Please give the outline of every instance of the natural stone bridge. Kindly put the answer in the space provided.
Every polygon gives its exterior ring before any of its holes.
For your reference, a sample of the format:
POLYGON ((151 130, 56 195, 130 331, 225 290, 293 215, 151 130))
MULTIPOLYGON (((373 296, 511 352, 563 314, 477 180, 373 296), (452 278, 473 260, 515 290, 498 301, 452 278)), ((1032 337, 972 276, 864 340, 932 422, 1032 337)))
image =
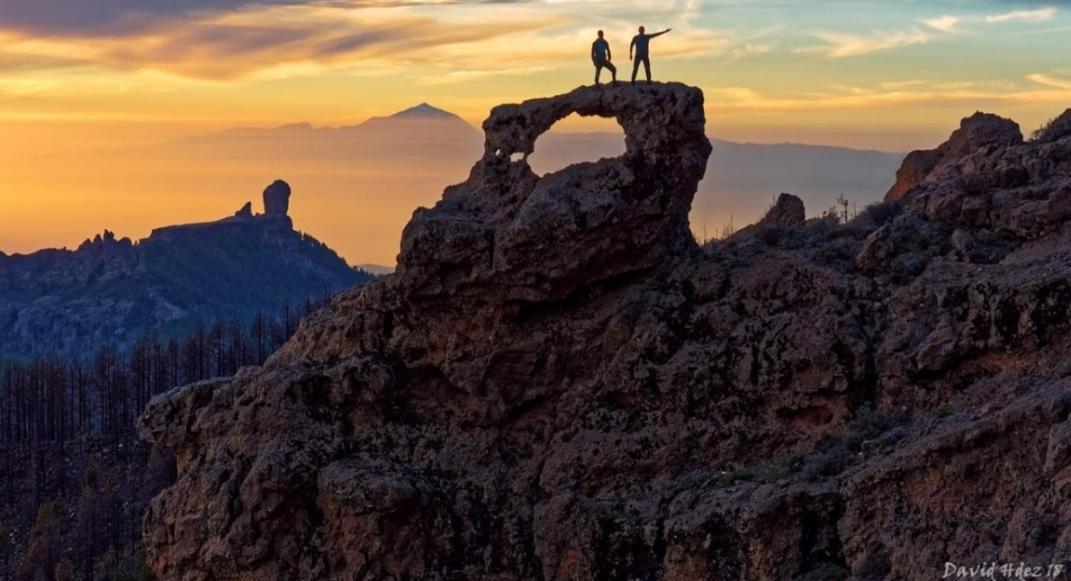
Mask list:
POLYGON ((494 280, 496 285, 510 287, 507 298, 534 300, 567 294, 583 284, 656 265, 666 256, 685 254, 696 245, 688 227, 688 215, 699 182, 703 178, 711 148, 706 136, 702 92, 681 84, 653 84, 636 86, 584 87, 563 95, 494 108, 483 126, 486 133, 485 153, 464 184, 447 189, 444 199, 433 210, 419 210, 404 232, 399 269, 427 292, 464 292, 464 286, 494 280), (575 165, 538 178, 525 162, 537 139, 558 121, 572 114, 615 118, 625 131, 626 152, 622 157, 575 165))

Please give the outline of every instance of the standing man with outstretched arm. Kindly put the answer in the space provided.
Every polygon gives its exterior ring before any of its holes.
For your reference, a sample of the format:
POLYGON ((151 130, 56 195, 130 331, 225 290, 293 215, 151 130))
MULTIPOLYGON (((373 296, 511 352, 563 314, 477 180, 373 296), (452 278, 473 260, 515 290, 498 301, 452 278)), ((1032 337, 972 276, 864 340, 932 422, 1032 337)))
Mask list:
POLYGON ((612 54, 608 43, 604 38, 604 32, 600 29, 597 34, 598 38, 594 41, 591 51, 591 57, 596 69, 595 78, 595 84, 597 87, 600 83, 601 70, 606 67, 612 74, 613 83, 616 84, 616 68, 612 63, 612 54))
POLYGON ((673 29, 667 29, 663 31, 647 35, 643 26, 640 26, 638 35, 633 38, 630 47, 630 59, 634 64, 631 81, 635 83, 640 63, 644 65, 647 81, 651 83, 651 69, 649 57, 649 40, 669 32, 673 29), (635 49, 635 58, 632 54, 635 49))

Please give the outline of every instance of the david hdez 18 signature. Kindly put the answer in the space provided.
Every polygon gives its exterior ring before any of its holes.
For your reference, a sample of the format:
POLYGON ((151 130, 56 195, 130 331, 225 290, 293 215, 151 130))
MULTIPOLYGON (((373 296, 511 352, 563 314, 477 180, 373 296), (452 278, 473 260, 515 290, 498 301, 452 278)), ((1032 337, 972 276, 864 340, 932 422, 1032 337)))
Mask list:
POLYGON ((995 562, 972 565, 965 565, 949 562, 945 562, 943 579, 992 579, 996 580, 1011 579, 1047 579, 1066 578, 1067 568, 1065 564, 1057 563, 1046 565, 1035 565, 1024 563, 999 563, 995 562))

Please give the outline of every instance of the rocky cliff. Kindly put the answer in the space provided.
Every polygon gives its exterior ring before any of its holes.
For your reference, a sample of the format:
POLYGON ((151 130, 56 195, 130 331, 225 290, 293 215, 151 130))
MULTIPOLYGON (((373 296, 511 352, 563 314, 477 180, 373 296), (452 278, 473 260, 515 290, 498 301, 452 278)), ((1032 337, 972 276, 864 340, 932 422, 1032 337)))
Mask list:
POLYGON ((1023 143, 1023 136, 1019 127, 1015 122, 994 115, 979 112, 963 120, 960 128, 953 133, 948 141, 935 149, 915 151, 908 155, 897 174, 895 183, 886 195, 887 202, 901 199, 908 191, 926 180, 930 175, 955 166, 960 160, 975 152, 988 147, 999 147, 1023 143))
POLYGON ((200 323, 208 325, 222 319, 241 321, 252 319, 257 312, 276 313, 307 298, 319 298, 371 279, 370 275, 350 268, 336 253, 312 237, 296 231, 286 211, 290 190, 284 182, 275 182, 265 193, 266 214, 254 215, 249 203, 230 218, 213 222, 158 228, 144 240, 119 239, 109 231, 84 242, 77 250, 45 250, 31 254, 0 257, 0 359, 42 356, 89 357, 105 343, 127 348, 149 329, 163 336, 186 336, 200 323))
POLYGON ((233 378, 188 386, 154 400, 140 424, 143 437, 177 455, 178 483, 155 499, 146 518, 146 548, 152 568, 164 579, 843 579, 932 579, 944 574, 945 562, 1020 561, 1048 566, 1071 551, 1071 369, 1066 358, 1071 297, 1071 138, 1038 144, 1017 141, 952 151, 899 201, 871 208, 848 225, 829 217, 805 221, 799 199, 783 195, 766 220, 728 240, 700 248, 688 232, 687 213, 709 155, 701 92, 683 85, 596 88, 495 108, 485 123, 485 150, 465 183, 448 188, 435 208, 418 210, 404 232, 398 273, 341 296, 263 367, 244 370, 233 378), (626 154, 536 177, 525 162, 538 135, 571 112, 617 118, 628 137, 626 154))

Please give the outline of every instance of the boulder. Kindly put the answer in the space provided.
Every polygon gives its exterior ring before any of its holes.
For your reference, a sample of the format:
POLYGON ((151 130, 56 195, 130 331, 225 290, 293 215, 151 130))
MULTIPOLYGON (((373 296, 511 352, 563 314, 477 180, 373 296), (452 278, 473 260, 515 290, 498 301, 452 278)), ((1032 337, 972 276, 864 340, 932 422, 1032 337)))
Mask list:
POLYGON ((806 219, 804 203, 800 198, 791 194, 781 193, 774 204, 757 224, 760 226, 772 226, 789 227, 802 225, 806 219))

